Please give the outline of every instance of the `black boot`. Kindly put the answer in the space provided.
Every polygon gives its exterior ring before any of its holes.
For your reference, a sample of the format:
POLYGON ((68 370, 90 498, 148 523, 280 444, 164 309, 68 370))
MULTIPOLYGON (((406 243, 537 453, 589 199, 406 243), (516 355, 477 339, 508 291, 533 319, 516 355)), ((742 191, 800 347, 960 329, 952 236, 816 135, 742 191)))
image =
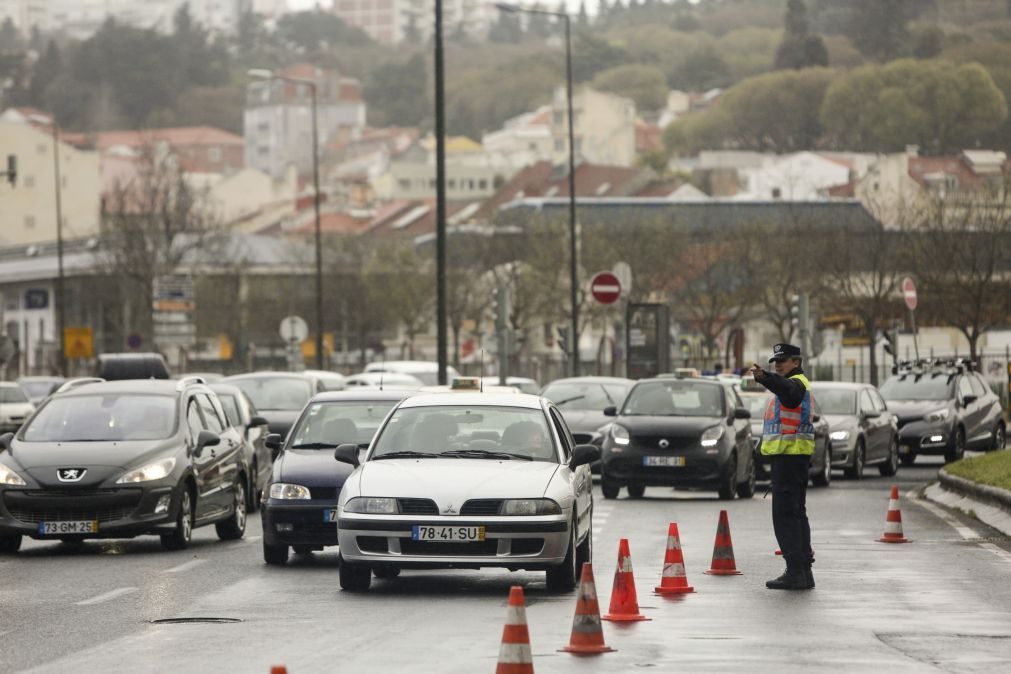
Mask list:
POLYGON ((767 588, 772 589, 797 590, 810 589, 813 585, 813 577, 810 584, 803 568, 788 564, 786 571, 780 577, 766 582, 767 588))
POLYGON ((815 586, 815 581, 813 577, 812 568, 810 564, 807 564, 803 570, 805 578, 806 584, 806 589, 813 589, 815 586))

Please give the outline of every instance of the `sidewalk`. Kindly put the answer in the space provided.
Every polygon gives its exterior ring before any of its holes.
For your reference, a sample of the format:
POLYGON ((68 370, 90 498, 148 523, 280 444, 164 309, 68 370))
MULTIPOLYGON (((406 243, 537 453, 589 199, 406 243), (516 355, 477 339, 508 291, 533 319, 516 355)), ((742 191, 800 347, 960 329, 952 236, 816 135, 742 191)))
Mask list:
POLYGON ((939 472, 939 482, 931 485, 924 491, 924 495, 930 500, 945 506, 957 509, 974 516, 981 521, 1011 537, 1011 491, 974 482, 949 474, 943 467, 939 472))

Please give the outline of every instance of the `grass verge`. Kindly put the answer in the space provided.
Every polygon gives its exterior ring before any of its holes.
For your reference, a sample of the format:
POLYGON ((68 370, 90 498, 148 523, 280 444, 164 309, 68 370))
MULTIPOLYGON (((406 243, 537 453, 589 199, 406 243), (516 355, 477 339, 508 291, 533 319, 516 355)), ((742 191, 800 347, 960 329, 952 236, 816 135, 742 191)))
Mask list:
POLYGON ((1004 450, 989 453, 984 455, 965 459, 947 465, 945 469, 948 473, 974 482, 1011 490, 1011 450, 1004 450))

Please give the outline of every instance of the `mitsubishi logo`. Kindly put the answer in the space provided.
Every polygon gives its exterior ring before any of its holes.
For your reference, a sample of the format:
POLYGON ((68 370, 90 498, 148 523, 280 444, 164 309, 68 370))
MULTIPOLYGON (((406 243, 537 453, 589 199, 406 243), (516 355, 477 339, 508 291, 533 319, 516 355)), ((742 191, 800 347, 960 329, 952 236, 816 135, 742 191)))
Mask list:
POLYGON ((444 510, 444 514, 449 515, 453 515, 458 514, 458 512, 453 506, 451 502, 444 510))
POLYGON ((58 479, 62 482, 78 482, 83 478, 87 471, 85 468, 61 468, 63 469, 58 469, 57 474, 58 479))
POLYGON ((666 449, 668 448, 670 443, 667 439, 661 439, 658 444, 660 449, 666 449))

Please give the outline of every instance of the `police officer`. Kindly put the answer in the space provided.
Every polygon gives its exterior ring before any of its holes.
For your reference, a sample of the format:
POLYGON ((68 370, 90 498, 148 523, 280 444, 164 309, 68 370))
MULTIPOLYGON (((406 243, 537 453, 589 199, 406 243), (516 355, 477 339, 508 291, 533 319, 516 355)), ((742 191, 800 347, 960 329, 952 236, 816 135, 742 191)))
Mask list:
POLYGON ((769 362, 775 364, 775 373, 768 372, 755 363, 751 371, 756 381, 774 394, 765 413, 761 453, 770 458, 773 521, 775 534, 787 566, 786 570, 780 577, 765 583, 770 589, 803 590, 815 587, 811 566, 814 560, 810 543, 810 529, 806 511, 806 495, 809 466, 815 448, 810 385, 801 368, 802 356, 799 348, 790 344, 780 343, 775 345, 769 362))

